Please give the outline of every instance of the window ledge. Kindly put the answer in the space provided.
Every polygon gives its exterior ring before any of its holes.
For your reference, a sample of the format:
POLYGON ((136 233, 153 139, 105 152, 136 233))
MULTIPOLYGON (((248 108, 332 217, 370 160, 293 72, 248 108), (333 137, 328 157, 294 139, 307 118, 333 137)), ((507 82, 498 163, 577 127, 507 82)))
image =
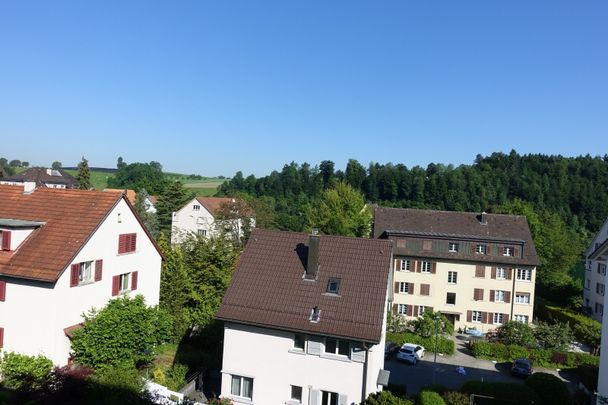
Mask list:
POLYGON ((286 403, 284 404, 289 405, 300 405, 301 403, 301 401, 295 400, 289 400, 284 402, 286 403))
POLYGON ((290 353, 301 355, 306 355, 306 352, 303 350, 291 349, 287 351, 290 353))
POLYGON ((352 362, 348 356, 344 355, 340 355, 324 353, 319 356, 322 358, 340 361, 345 362, 352 362))
POLYGON ((136 250, 134 251, 121 253, 117 253, 117 256, 124 256, 134 254, 139 252, 136 250))
POLYGON ((250 399, 243 397, 236 396, 230 395, 229 397, 233 402, 237 403, 248 404, 253 405, 253 401, 250 399))
POLYGON ((90 280, 88 281, 84 281, 79 283, 77 286, 84 286, 92 284, 96 283, 95 282, 94 280, 90 280))

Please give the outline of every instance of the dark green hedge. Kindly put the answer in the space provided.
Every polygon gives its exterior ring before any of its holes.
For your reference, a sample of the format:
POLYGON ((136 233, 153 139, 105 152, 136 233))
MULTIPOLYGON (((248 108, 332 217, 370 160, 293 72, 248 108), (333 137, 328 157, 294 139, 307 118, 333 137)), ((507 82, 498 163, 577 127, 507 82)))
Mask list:
POLYGON ((459 390, 468 394, 477 394, 492 397, 488 403, 497 404, 512 404, 525 405, 534 404, 539 405, 540 399, 536 392, 529 387, 525 385, 515 383, 483 382, 475 380, 465 382, 459 390))
MULTIPOLYGON (((388 332, 386 338, 387 342, 392 342, 400 346, 405 343, 412 343, 423 346, 427 352, 433 352, 435 345, 435 337, 425 338, 411 332, 388 332)), ((444 354, 451 355, 455 353, 455 345, 453 340, 440 335, 437 340, 437 351, 444 354)))
POLYGON ((553 404, 568 405, 572 404, 572 400, 565 384, 561 379, 551 374, 539 372, 532 375, 526 380, 525 385, 534 390, 543 402, 543 404, 549 405, 553 404))

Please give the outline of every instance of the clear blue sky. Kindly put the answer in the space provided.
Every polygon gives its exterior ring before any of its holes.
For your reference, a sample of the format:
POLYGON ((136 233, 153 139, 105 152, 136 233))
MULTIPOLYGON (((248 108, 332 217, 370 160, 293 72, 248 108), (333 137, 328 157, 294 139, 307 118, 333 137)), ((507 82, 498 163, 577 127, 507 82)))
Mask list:
POLYGON ((327 158, 343 169, 349 157, 367 165, 370 161, 425 166, 429 163, 471 164, 478 153, 486 155, 494 151, 575 155, 608 153, 608 2, 604 0, 574 1, 449 1, 73 1, 7 1, 0 1, 0 156, 48 166, 55 159, 74 166, 84 154, 92 166, 114 167, 119 154, 128 162, 159 160, 167 171, 232 176, 237 170, 261 176, 292 161, 316 164, 327 158))

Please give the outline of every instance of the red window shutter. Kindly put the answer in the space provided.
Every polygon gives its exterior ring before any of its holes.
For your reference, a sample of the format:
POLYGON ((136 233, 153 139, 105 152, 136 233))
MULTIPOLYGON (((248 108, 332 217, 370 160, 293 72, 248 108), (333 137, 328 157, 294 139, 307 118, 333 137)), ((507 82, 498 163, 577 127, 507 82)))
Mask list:
POLYGON ((495 290, 490 290, 490 301, 493 302, 495 301, 495 290))
POLYGON ((127 235, 125 234, 121 234, 120 236, 119 234, 118 252, 119 254, 124 253, 125 253, 126 249, 126 243, 127 235))
POLYGON ((6 282, 4 281, 0 281, 0 301, 5 301, 6 293, 6 282))
POLYGON ((4 345, 4 328, 0 327, 0 347, 1 349, 4 345))
POLYGON ((398 306, 397 304, 393 304, 393 312, 394 314, 398 314, 398 306))
POLYGON ((437 263, 436 262, 432 262, 431 267, 431 272, 432 274, 436 274, 436 267, 437 263))
POLYGON ((473 311, 469 310, 467 312, 467 322, 472 322, 472 312, 473 311))
POLYGON ((419 261, 415 261, 413 262, 414 266, 414 271, 416 272, 420 272, 420 270, 421 262, 419 261))
POLYGON ((513 279, 512 278, 512 270, 513 270, 512 268, 508 268, 507 271, 506 278, 509 280, 513 279))
POLYGON ((414 283, 409 283, 409 287, 408 290, 409 294, 412 294, 413 296, 415 289, 414 291, 415 285, 414 283))
POLYGON ((72 264, 71 267, 70 283, 70 287, 74 287, 78 285, 79 283, 79 276, 80 264, 72 264))
POLYGON ((486 315, 486 321, 485 323, 489 324, 493 324, 493 313, 491 312, 487 312, 486 315))
POLYGON ((503 323, 507 323, 509 320, 509 314, 503 314, 503 323))
POLYGON ((132 276, 131 285, 131 290, 133 291, 137 289, 138 277, 138 273, 139 272, 135 271, 130 275, 132 276))
POLYGON ((394 287, 394 293, 399 293, 399 282, 395 282, 394 287))
POLYGON ((11 232, 9 231, 1 231, 2 233, 2 245, 1 249, 9 251, 11 246, 11 232))
POLYGON ((394 271, 396 271, 400 270, 400 260, 396 259, 394 261, 394 271))
POLYGON ((492 267, 491 270, 491 277, 492 279, 496 279, 496 275, 497 271, 496 272, 496 267, 492 267))
POLYGON ((504 299, 506 303, 510 303, 511 292, 510 291, 506 291, 505 293, 505 297, 504 299))
POLYGON ((129 246, 129 252, 135 252, 136 250, 136 242, 137 234, 133 233, 131 236, 129 246))
POLYGON ((112 296, 116 296, 119 294, 120 286, 120 276, 113 276, 112 281, 112 296))
POLYGON ((96 281, 100 281, 102 280, 103 260, 96 260, 95 265, 95 275, 94 280, 96 281))
POLYGON ((411 305, 407 305, 407 309, 406 313, 408 316, 412 316, 413 314, 413 306, 411 305))
POLYGON ((418 316, 418 307, 420 306, 414 305, 412 307, 412 315, 414 316, 418 316))

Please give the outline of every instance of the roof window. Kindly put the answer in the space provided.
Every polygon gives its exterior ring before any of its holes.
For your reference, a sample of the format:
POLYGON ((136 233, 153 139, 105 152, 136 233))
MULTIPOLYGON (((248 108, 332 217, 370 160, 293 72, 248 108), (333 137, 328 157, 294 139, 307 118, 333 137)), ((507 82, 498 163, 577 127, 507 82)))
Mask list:
POLYGON ((317 305, 311 310, 311 314, 309 320, 314 323, 318 323, 320 319, 320 312, 321 312, 317 305))
POLYGON ((336 278, 331 278, 328 280, 327 289, 327 293, 334 294, 339 294, 340 283, 340 279, 336 278))

